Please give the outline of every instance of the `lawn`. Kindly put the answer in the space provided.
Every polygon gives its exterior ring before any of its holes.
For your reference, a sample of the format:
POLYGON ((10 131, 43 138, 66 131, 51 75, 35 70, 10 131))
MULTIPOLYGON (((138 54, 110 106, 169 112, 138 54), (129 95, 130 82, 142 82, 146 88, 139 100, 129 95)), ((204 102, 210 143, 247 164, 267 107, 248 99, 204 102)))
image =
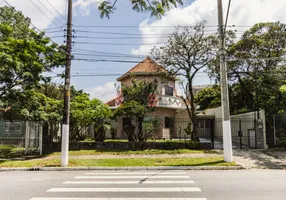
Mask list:
POLYGON ((11 158, 17 156, 21 154, 25 151, 25 148, 21 147, 17 147, 16 145, 0 145, 0 158, 11 158))
MULTIPOLYGON (((108 151, 92 150, 85 150, 69 151, 69 155, 73 156, 90 155, 102 155, 106 154, 117 155, 125 155, 129 154, 134 155, 147 155, 166 154, 189 154, 212 153, 216 153, 215 151, 209 150, 197 150, 183 149, 167 150, 150 149, 146 150, 139 150, 135 151, 129 150, 113 150, 108 151)), ((56 152, 49 154, 49 156, 59 156, 60 154, 60 152, 56 152)))
MULTIPOLYGON (((114 167, 137 166, 236 166, 235 162, 229 163, 224 162, 223 158, 219 157, 213 157, 209 158, 127 158, 99 159, 69 159, 69 167, 76 167, 74 166, 80 167, 95 166, 114 167)), ((0 161, 0 167, 60 167, 60 159, 35 159, 37 160, 19 161, 0 161)))

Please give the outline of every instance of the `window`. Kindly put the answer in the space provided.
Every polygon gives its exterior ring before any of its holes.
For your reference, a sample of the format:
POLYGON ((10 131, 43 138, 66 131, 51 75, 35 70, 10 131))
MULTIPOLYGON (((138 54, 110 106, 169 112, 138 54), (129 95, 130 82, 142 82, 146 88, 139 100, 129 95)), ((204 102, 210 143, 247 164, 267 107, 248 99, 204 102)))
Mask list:
POLYGON ((201 129, 205 128, 208 129, 206 128, 210 128, 210 121, 208 120, 198 120, 198 128, 203 128, 201 129))
POLYGON ((173 88, 166 85, 165 85, 164 89, 165 87, 165 95, 172 96, 173 96, 173 88))

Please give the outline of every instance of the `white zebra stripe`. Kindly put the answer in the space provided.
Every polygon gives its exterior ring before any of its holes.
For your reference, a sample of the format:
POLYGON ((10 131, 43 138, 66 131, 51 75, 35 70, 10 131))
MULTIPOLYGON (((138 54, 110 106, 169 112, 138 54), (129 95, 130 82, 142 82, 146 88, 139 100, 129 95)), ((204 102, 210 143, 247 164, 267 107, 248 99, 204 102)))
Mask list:
POLYGON ((178 188, 172 187, 174 188, 52 188, 47 191, 48 192, 201 192, 201 189, 196 187, 176 187, 178 188))
POLYGON ((137 179, 135 178, 142 179, 188 179, 191 177, 187 176, 161 176, 155 175, 157 176, 76 176, 75 179, 137 179))
POLYGON ((205 198, 71 198, 55 197, 49 198, 42 197, 38 198, 33 198, 29 200, 127 200, 125 199, 132 200, 168 200, 166 199, 171 200, 208 200, 205 198))
POLYGON ((144 184, 194 184, 194 181, 159 181, 155 180, 157 181, 67 181, 62 184, 100 184, 105 185, 110 184, 110 185, 133 184, 138 184, 138 185, 142 184, 146 185, 144 184))
POLYGON ((84 173, 87 175, 124 175, 128 174, 133 175, 186 175, 186 172, 147 172, 143 171, 145 172, 112 172, 108 173, 104 172, 100 172, 84 173))

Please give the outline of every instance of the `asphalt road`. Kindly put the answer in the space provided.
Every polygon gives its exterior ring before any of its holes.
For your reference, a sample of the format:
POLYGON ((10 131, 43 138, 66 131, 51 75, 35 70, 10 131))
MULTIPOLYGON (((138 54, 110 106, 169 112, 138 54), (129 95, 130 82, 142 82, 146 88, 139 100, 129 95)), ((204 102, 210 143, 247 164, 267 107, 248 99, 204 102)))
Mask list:
POLYGON ((242 170, 240 171, 88 171, 66 172, 0 172, 0 200, 121 200, 125 199, 130 200, 152 200, 156 199, 165 200, 286 200, 286 171, 270 170, 242 170))

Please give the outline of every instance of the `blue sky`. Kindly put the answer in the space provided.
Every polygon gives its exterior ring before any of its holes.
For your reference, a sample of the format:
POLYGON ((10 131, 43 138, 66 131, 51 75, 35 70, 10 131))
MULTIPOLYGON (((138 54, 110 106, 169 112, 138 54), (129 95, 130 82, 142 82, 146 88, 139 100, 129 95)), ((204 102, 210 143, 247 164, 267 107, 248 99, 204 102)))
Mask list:
MULTIPOLYGON (((89 11, 89 15, 81 15, 79 8, 74 9, 73 28, 75 31, 75 37, 80 36, 105 37, 116 37, 127 38, 125 39, 108 39, 104 40, 96 39, 92 39, 74 38, 75 42, 98 42, 107 43, 140 44, 144 42, 140 38, 136 39, 129 39, 129 36, 111 35, 90 33, 81 33, 80 30, 89 31, 104 32, 117 33, 142 34, 138 27, 141 22, 148 19, 148 23, 151 23, 157 20, 156 18, 150 18, 150 13, 138 13, 132 10, 129 2, 125 0, 125 3, 117 4, 117 10, 110 17, 110 19, 101 19, 96 7, 92 7, 89 11), (77 27, 79 26, 105 26, 103 27, 77 27), (115 28, 107 26, 133 26, 131 27, 117 27, 115 28)), ((83 58, 110 59, 134 61, 134 63, 123 63, 101 62, 72 61, 72 75, 85 74, 123 74, 135 65, 136 65, 135 61, 140 61, 144 58, 115 58, 97 57, 80 55, 74 57, 83 58)), ((85 90, 91 93, 92 96, 103 100, 107 100, 115 95, 115 91, 114 83, 118 76, 91 76, 87 77, 72 77, 72 84, 76 86, 76 88, 85 90)), ((138 48, 138 45, 109 45, 87 44, 75 44, 73 48, 76 53, 86 53, 77 51, 77 49, 115 53, 131 54, 131 49, 138 48)), ((201 74, 196 80, 196 84, 209 84, 210 82, 209 78, 205 75, 201 74)), ((174 27, 169 27, 170 31, 172 31, 174 27)), ((59 43, 63 39, 57 39, 59 43)), ((130 36, 131 37, 141 37, 140 36, 130 36)), ((53 25, 47 28, 53 28, 53 25)), ((93 52, 89 52, 89 54, 94 54, 93 52)), ((55 35, 59 35, 56 32, 55 35)))
MULTIPOLYGON (((110 19, 101 19, 97 10, 97 4, 98 0, 73 0, 74 5, 73 28, 75 32, 73 51, 78 54, 75 58, 111 59, 141 61, 141 56, 147 55, 148 51, 155 45, 147 45, 151 43, 161 43, 167 40, 163 35, 171 33, 174 26, 181 25, 192 25, 201 20, 207 20, 209 27, 205 28, 209 34, 217 31, 212 26, 217 24, 216 0, 186 0, 184 6, 171 9, 162 19, 150 18, 150 13, 138 13, 132 10, 129 0, 122 0, 118 1, 117 10, 110 17, 110 19), (102 57, 103 53, 87 52, 82 50, 108 52, 106 55, 113 55, 110 53, 131 54, 131 57, 102 57), (137 34, 139 35, 117 35, 79 32, 82 31, 137 34), (134 45, 112 45, 90 44, 94 42, 99 43, 136 44, 134 45), (113 28, 108 26, 134 26, 131 28, 121 27, 113 28), (120 37, 125 39, 103 39, 107 37, 120 37), (96 37, 102 39, 89 38, 81 38, 81 36, 96 37), (96 54, 96 57, 87 55, 78 55, 81 54, 96 54), (78 27, 80 26, 103 26, 101 27, 78 27), (79 44, 76 42, 86 42, 89 44, 79 44), (135 39, 130 39, 133 37, 138 37, 135 39), (134 56, 139 56, 139 58, 134 58, 134 56), (146 44, 144 45, 135 45, 137 44, 146 44)), ((286 4, 286 0, 232 0, 229 21, 229 25, 236 25, 235 30, 237 30, 238 36, 255 23, 265 21, 277 21, 286 22, 286 15, 285 10, 286 4)), ((64 35, 63 29, 50 29, 55 27, 54 22, 60 26, 60 21, 65 23, 63 18, 59 14, 66 15, 66 4, 67 0, 6 0, 6 1, 32 19, 32 23, 42 30, 47 28, 47 35, 51 37, 64 35), (60 31, 56 33, 51 33, 51 31, 60 31)), ((104 101, 111 99, 115 96, 116 91, 114 86, 117 76, 93 76, 89 77, 72 77, 72 83, 78 89, 83 89, 91 94, 91 97, 97 97, 104 101)), ((76 61, 72 61, 72 74, 121 74, 125 72, 135 65, 130 63, 94 62, 76 61)), ((206 84, 210 84, 210 80, 206 74, 199 74, 195 81, 196 85, 206 84)), ((62 37, 52 39, 61 44, 66 40, 62 37)), ((223 0, 224 8, 227 7, 228 0, 223 0)), ((62 72, 64 69, 59 69, 54 71, 57 73, 62 72)), ((63 82, 63 80, 55 79, 56 82, 63 82)), ((1 0, 0 5, 5 5, 1 0)))

